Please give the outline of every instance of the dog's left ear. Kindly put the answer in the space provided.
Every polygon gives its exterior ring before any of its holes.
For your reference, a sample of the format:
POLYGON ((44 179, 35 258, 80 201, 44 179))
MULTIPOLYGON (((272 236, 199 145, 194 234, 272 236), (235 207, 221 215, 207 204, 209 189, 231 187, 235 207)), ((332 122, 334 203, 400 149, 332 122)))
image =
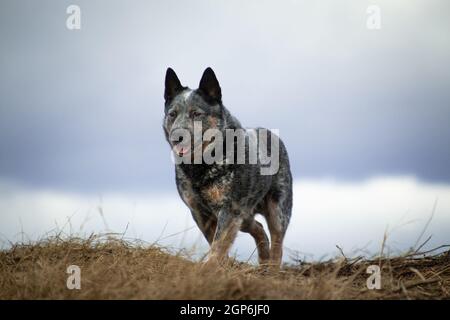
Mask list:
POLYGON ((166 101, 167 102, 168 102, 174 98, 177 94, 181 92, 184 88, 181 84, 175 72, 172 68, 168 67, 166 72, 165 83, 165 88, 164 97, 166 101))
POLYGON ((199 88, 198 90, 202 93, 207 102, 212 103, 217 103, 221 104, 222 95, 220 86, 215 74, 213 70, 209 66, 204 72, 200 81, 199 88))

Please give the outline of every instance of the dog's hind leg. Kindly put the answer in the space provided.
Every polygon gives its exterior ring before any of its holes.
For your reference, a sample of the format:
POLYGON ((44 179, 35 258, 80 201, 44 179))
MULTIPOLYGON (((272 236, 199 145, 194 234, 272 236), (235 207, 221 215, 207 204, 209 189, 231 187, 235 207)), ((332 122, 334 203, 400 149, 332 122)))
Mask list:
POLYGON ((257 247, 259 264, 266 264, 268 261, 270 256, 269 245, 269 240, 263 227, 261 223, 257 221, 252 217, 250 221, 244 221, 241 227, 241 231, 244 232, 249 233, 254 239, 257 247))
POLYGON ((289 203, 284 203, 280 201, 276 201, 272 198, 267 198, 267 204, 266 217, 270 233, 271 239, 270 260, 270 264, 278 268, 281 264, 283 252, 283 242, 289 221, 291 207, 289 203))

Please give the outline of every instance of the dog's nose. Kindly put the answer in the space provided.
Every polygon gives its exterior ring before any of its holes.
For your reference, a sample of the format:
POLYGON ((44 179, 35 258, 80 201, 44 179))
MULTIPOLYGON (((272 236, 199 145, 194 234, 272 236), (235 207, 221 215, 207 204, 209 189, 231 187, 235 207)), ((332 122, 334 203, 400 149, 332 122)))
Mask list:
POLYGON ((169 136, 170 140, 171 143, 174 144, 181 142, 186 141, 191 137, 190 130, 189 132, 188 128, 180 127, 173 127, 170 132, 169 136))
POLYGON ((170 136, 170 141, 173 146, 178 144, 182 144, 184 143, 186 144, 189 140, 188 138, 183 135, 177 135, 175 134, 170 136))

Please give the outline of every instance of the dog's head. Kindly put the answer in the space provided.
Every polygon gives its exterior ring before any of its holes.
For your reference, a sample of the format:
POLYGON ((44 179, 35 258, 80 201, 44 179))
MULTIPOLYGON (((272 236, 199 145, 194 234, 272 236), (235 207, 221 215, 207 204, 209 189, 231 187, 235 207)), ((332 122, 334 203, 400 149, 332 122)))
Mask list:
POLYGON ((213 70, 208 67, 204 72, 199 84, 198 89, 193 90, 182 85, 175 72, 170 68, 167 69, 165 81, 165 90, 164 94, 165 102, 165 113, 163 126, 166 137, 174 152, 181 156, 185 156, 190 154, 194 147, 195 139, 200 138, 198 134, 194 134, 194 128, 198 131, 201 127, 201 134, 210 129, 216 129, 221 130, 223 123, 223 110, 221 92, 221 88, 213 70), (180 137, 180 131, 189 132, 191 138, 188 140, 180 137))

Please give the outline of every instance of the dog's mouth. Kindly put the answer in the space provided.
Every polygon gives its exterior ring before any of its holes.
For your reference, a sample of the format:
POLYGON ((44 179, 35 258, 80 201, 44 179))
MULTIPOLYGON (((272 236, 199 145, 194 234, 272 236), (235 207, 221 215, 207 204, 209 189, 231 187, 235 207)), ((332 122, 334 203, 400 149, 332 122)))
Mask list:
POLYGON ((191 149, 191 146, 186 144, 178 143, 173 146, 173 149, 174 153, 181 157, 185 156, 190 153, 191 149))

